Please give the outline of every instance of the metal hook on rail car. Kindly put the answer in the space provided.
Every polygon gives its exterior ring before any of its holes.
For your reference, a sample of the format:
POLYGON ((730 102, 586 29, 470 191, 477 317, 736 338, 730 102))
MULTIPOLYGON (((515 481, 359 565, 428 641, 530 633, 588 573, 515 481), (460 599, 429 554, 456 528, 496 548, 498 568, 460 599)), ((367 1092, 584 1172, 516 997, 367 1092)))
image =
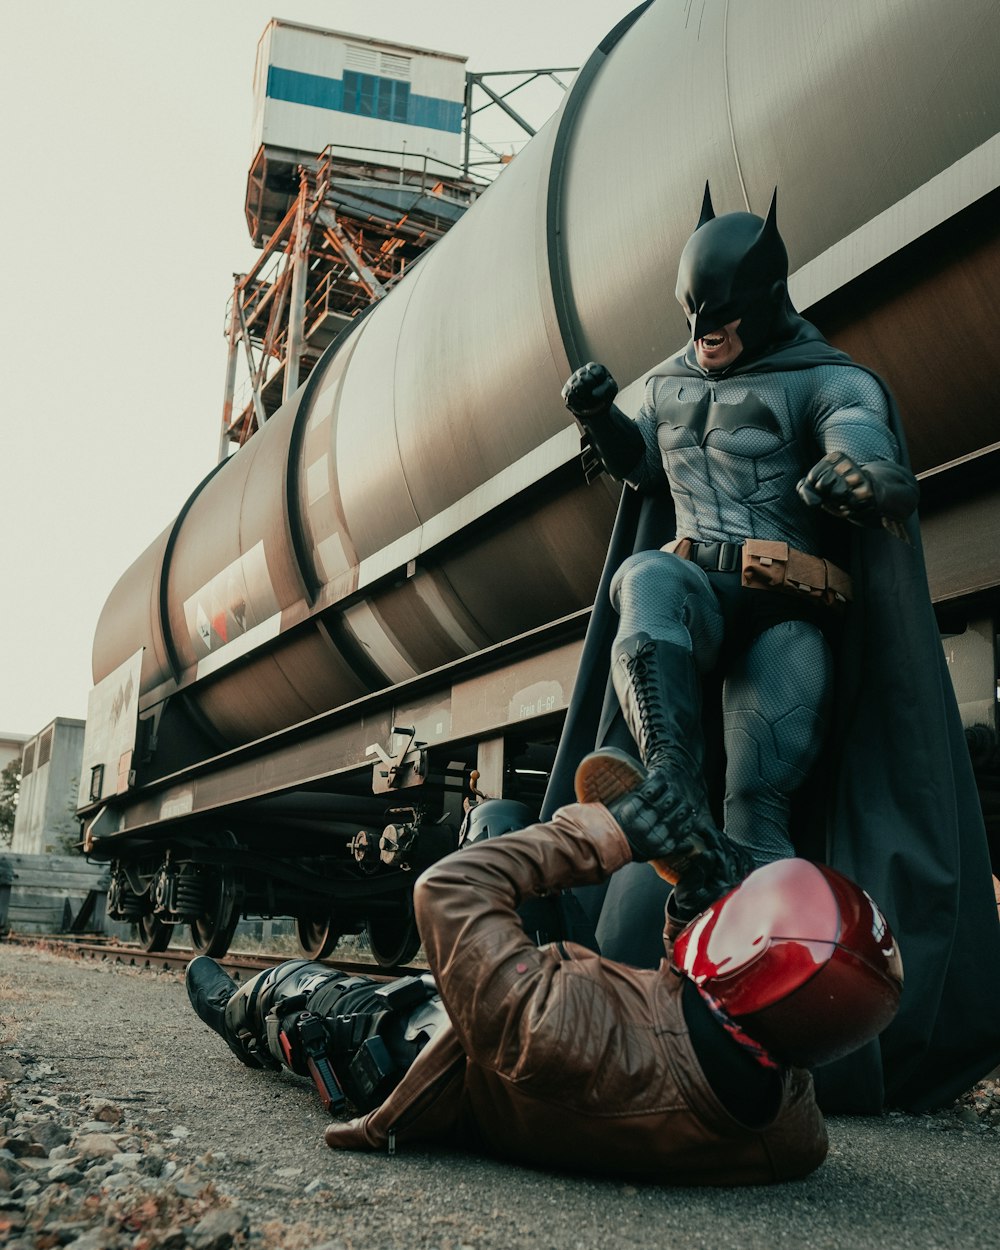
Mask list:
MULTIPOLYGON (((366 755, 375 755, 386 767, 378 772, 379 776, 385 779, 387 788, 392 789, 400 785, 404 768, 411 750, 418 750, 427 744, 415 741, 416 728, 393 726, 392 731, 394 736, 406 736, 406 740, 393 759, 377 742, 366 747, 366 755)), ((418 768, 418 773, 422 770, 418 768)))

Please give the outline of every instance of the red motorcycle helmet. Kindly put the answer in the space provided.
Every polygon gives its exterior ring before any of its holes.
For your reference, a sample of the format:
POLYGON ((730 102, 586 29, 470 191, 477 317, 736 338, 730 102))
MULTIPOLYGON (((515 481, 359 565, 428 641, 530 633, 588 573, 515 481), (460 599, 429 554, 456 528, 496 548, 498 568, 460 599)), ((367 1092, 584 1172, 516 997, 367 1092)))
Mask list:
POLYGON ((903 982, 902 963, 896 942, 881 911, 865 891, 835 870, 800 859, 783 859, 760 868, 690 923, 675 940, 671 961, 676 970, 694 982, 751 1036, 780 1060, 809 1068, 842 1057, 878 1035, 890 1023, 899 1005, 903 982))

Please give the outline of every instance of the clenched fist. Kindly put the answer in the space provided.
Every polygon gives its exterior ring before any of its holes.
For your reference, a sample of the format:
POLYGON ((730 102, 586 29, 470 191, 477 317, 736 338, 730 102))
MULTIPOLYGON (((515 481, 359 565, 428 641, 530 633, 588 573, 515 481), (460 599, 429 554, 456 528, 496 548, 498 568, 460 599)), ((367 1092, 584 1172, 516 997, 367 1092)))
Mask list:
POLYGON ((819 507, 843 519, 863 523, 877 517, 879 509, 871 476, 845 453, 831 452, 822 458, 797 485, 797 493, 808 506, 819 507))
POLYGON ((582 422, 604 414, 609 410, 618 391, 617 383, 605 366, 596 362, 591 362, 574 371, 562 389, 562 396, 568 410, 582 422))

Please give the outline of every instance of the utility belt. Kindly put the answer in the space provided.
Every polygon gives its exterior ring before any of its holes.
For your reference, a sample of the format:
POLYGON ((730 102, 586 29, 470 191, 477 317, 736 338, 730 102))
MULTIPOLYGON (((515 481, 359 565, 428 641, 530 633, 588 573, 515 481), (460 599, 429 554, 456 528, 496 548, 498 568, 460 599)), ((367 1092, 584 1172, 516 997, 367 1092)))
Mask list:
POLYGON ((725 542, 709 542, 681 537, 664 546, 663 550, 693 562, 708 572, 740 572, 742 584, 748 588, 777 591, 797 597, 816 600, 842 611, 852 599, 852 583, 849 575, 829 560, 800 551, 783 542, 749 539, 741 543, 725 542))

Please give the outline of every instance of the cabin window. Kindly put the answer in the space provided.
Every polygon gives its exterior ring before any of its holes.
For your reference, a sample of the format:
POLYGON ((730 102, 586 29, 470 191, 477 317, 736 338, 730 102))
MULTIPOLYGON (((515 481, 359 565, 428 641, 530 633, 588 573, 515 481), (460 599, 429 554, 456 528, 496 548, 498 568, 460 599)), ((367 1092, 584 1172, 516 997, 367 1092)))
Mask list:
POLYGON ((362 116, 402 123, 407 122, 410 87, 409 82, 345 70, 343 82, 344 88, 344 111, 362 116))

